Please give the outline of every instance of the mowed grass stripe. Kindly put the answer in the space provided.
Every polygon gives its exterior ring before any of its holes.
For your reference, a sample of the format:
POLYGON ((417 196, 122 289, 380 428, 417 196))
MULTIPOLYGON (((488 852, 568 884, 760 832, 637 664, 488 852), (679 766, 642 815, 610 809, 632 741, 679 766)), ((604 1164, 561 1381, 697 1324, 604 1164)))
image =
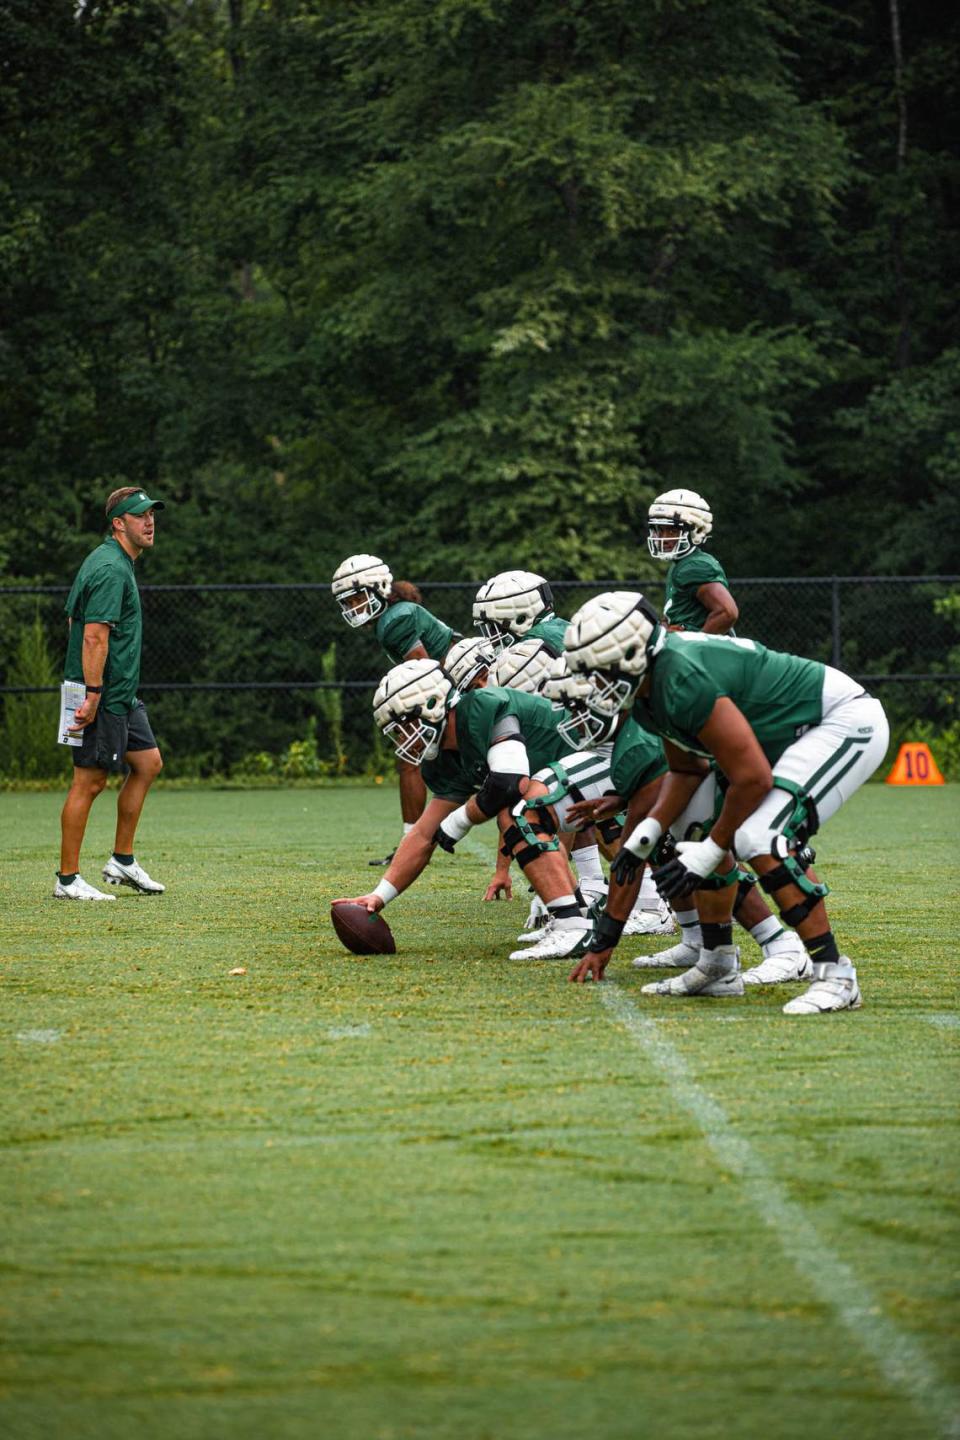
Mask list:
POLYGON ((920 1346, 882 1314, 880 1305, 801 1206, 793 1201, 748 1140, 738 1133, 723 1109, 695 1079, 685 1058, 652 1017, 643 1014, 616 984, 604 984, 600 991, 602 1002, 615 1023, 626 1030, 663 1076, 676 1103, 694 1119, 720 1163, 738 1177, 758 1218, 769 1228, 802 1277, 843 1322, 854 1342, 874 1360, 887 1380, 905 1392, 946 1438, 960 1434, 960 1396, 937 1372, 920 1346))

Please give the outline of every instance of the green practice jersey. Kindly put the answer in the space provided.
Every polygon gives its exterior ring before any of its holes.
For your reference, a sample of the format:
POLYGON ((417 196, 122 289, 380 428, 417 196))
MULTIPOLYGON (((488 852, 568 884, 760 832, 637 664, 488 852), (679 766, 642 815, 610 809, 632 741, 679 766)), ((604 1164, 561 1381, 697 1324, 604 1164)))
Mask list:
POLYGON ((666 773, 668 767, 661 739, 638 724, 632 716, 628 716, 621 725, 614 743, 610 769, 611 782, 614 793, 627 800, 633 793, 651 783, 666 773))
POLYGON ((639 724, 664 736, 682 748, 704 756, 709 755, 698 736, 719 697, 728 696, 744 714, 771 764, 809 727, 821 721, 825 667, 821 663, 770 650, 751 640, 691 632, 666 633, 661 649, 650 660, 651 687, 649 697, 637 697, 632 712, 639 724))
POLYGON ((67 599, 65 610, 71 620, 64 674, 66 680, 83 681, 82 648, 85 623, 104 623, 110 626, 107 658, 103 676, 102 708, 112 713, 124 714, 134 707, 139 680, 142 639, 141 603, 132 560, 119 543, 111 536, 89 554, 81 565, 67 599))
POLYGON ((541 640, 556 658, 564 653, 564 637, 569 621, 560 617, 553 617, 536 622, 523 638, 528 639, 533 638, 541 640))
POLYGON ((704 584, 719 583, 729 588, 725 573, 718 559, 698 548, 671 564, 667 570, 664 621, 670 625, 681 625, 688 630, 701 631, 708 611, 697 597, 697 592, 704 584))
POLYGON ((488 686, 462 695, 455 709, 457 749, 441 750, 436 760, 424 762, 421 768, 425 784, 439 798, 463 803, 481 788, 489 772, 487 754, 502 721, 509 716, 515 717, 527 752, 531 774, 570 753, 571 747, 558 732, 557 725, 568 717, 566 710, 558 709, 542 697, 506 688, 488 686))
POLYGON ((431 658, 442 662, 457 634, 418 603, 399 601, 388 606, 376 622, 375 633, 378 641, 393 665, 401 663, 417 644, 422 644, 431 658))

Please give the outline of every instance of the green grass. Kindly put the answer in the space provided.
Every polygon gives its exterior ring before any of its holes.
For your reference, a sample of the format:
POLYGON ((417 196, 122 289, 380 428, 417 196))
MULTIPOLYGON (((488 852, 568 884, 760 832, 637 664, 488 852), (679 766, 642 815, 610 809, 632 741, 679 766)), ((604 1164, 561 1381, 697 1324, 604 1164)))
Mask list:
MULTIPOLYGON (((836 931, 859 965, 865 1009, 816 1021, 782 1017, 783 991, 766 990, 729 1003, 642 998, 626 941, 611 977, 715 1104, 798 1213, 815 1223, 825 1252, 796 1263, 788 1237, 758 1217, 756 1188, 719 1156, 637 1035, 621 1025, 598 989, 567 986, 564 965, 506 962, 527 904, 479 904, 489 867, 487 836, 437 863, 389 912, 400 954, 363 960, 342 952, 327 922, 330 897, 364 891, 377 875, 364 864, 394 839, 395 791, 156 792, 141 825, 140 858, 170 887, 164 897, 78 907, 51 901, 60 796, 1 794, 0 963, 5 1112, 2 1167, 3 1357, 0 1427, 5 1437, 321 1437, 325 1440, 596 1440, 934 1436, 942 1431, 943 1392, 919 1403, 895 1368, 876 1361, 813 1282, 838 1253, 895 1335, 919 1348, 940 1386, 956 1379, 956 1050, 957 976, 956 792, 867 789, 818 838, 836 931)), ((85 875, 95 881, 112 839, 112 800, 97 801, 85 851, 85 875)))

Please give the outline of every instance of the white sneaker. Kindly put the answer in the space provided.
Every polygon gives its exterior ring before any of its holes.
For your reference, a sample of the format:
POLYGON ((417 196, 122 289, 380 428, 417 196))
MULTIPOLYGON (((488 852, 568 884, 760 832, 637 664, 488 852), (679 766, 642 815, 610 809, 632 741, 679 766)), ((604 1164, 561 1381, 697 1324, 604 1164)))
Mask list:
POLYGON ((744 983, 748 985, 767 985, 812 980, 814 975, 813 964, 798 935, 784 933, 762 946, 763 959, 761 963, 745 972, 743 976, 744 983))
POLYGON ((661 952, 634 957, 631 962, 632 966, 639 969, 650 968, 668 968, 689 967, 697 963, 701 947, 682 941, 661 952))
POLYGON ((739 964, 739 949, 735 947, 721 947, 713 951, 701 950, 697 964, 679 976, 646 984, 642 988, 642 993, 675 996, 735 997, 744 995, 744 986, 739 964))
POLYGON ((782 1008, 784 1014, 797 1015, 811 1015, 846 1009, 857 1009, 862 1007, 862 998, 857 981, 856 972, 848 957, 841 956, 839 964, 822 964, 814 967, 815 979, 805 992, 786 1003, 782 1008))
POLYGON ((153 880, 135 859, 128 865, 123 864, 111 856, 102 871, 104 881, 115 886, 126 885, 142 894, 159 894, 165 892, 165 886, 153 880))
POLYGON ((115 901, 117 897, 100 891, 83 880, 79 873, 69 885, 63 884, 58 875, 52 898, 85 901, 115 901))
POLYGON ((587 953, 589 940, 593 932, 593 921, 572 919, 564 922, 554 922, 549 926, 536 945, 517 950, 511 953, 509 959, 517 960, 579 958, 587 953))
POLYGON ((647 935, 664 936, 673 934, 676 928, 673 912, 665 902, 660 901, 656 911, 635 907, 626 921, 623 932, 623 936, 638 935, 647 935))
POLYGON ((548 932, 552 930, 554 923, 553 919, 548 919, 535 929, 526 929, 517 936, 517 940, 522 944, 527 945, 536 944, 540 943, 548 932))
POLYGON ((579 887, 587 908, 599 902, 605 905, 608 895, 608 887, 606 883, 601 881, 585 882, 581 881, 579 887))

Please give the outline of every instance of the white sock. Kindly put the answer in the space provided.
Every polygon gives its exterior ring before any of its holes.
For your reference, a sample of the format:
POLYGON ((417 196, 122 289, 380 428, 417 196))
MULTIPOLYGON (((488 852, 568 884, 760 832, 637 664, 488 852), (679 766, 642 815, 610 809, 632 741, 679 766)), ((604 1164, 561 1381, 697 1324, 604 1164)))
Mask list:
POLYGON ((659 910, 660 897, 655 884, 648 868, 644 873, 636 905, 645 910, 659 910))
POLYGON ((415 828, 415 822, 403 822, 403 835, 406 836, 409 832, 415 828))
MULTIPOLYGON (((590 881, 595 881, 603 884, 605 880, 601 864, 599 845, 595 844, 588 846, 584 846, 575 850, 572 857, 575 863, 578 876, 581 882, 590 881)), ((596 885, 589 888, 595 889, 596 885)))
POLYGON ((749 932, 758 945, 763 946, 784 933, 783 928, 776 916, 770 915, 750 928, 749 932))
POLYGON ((702 935, 700 927, 698 912, 694 909, 689 911, 675 911, 676 918, 681 928, 683 942, 699 950, 702 942, 702 935))

